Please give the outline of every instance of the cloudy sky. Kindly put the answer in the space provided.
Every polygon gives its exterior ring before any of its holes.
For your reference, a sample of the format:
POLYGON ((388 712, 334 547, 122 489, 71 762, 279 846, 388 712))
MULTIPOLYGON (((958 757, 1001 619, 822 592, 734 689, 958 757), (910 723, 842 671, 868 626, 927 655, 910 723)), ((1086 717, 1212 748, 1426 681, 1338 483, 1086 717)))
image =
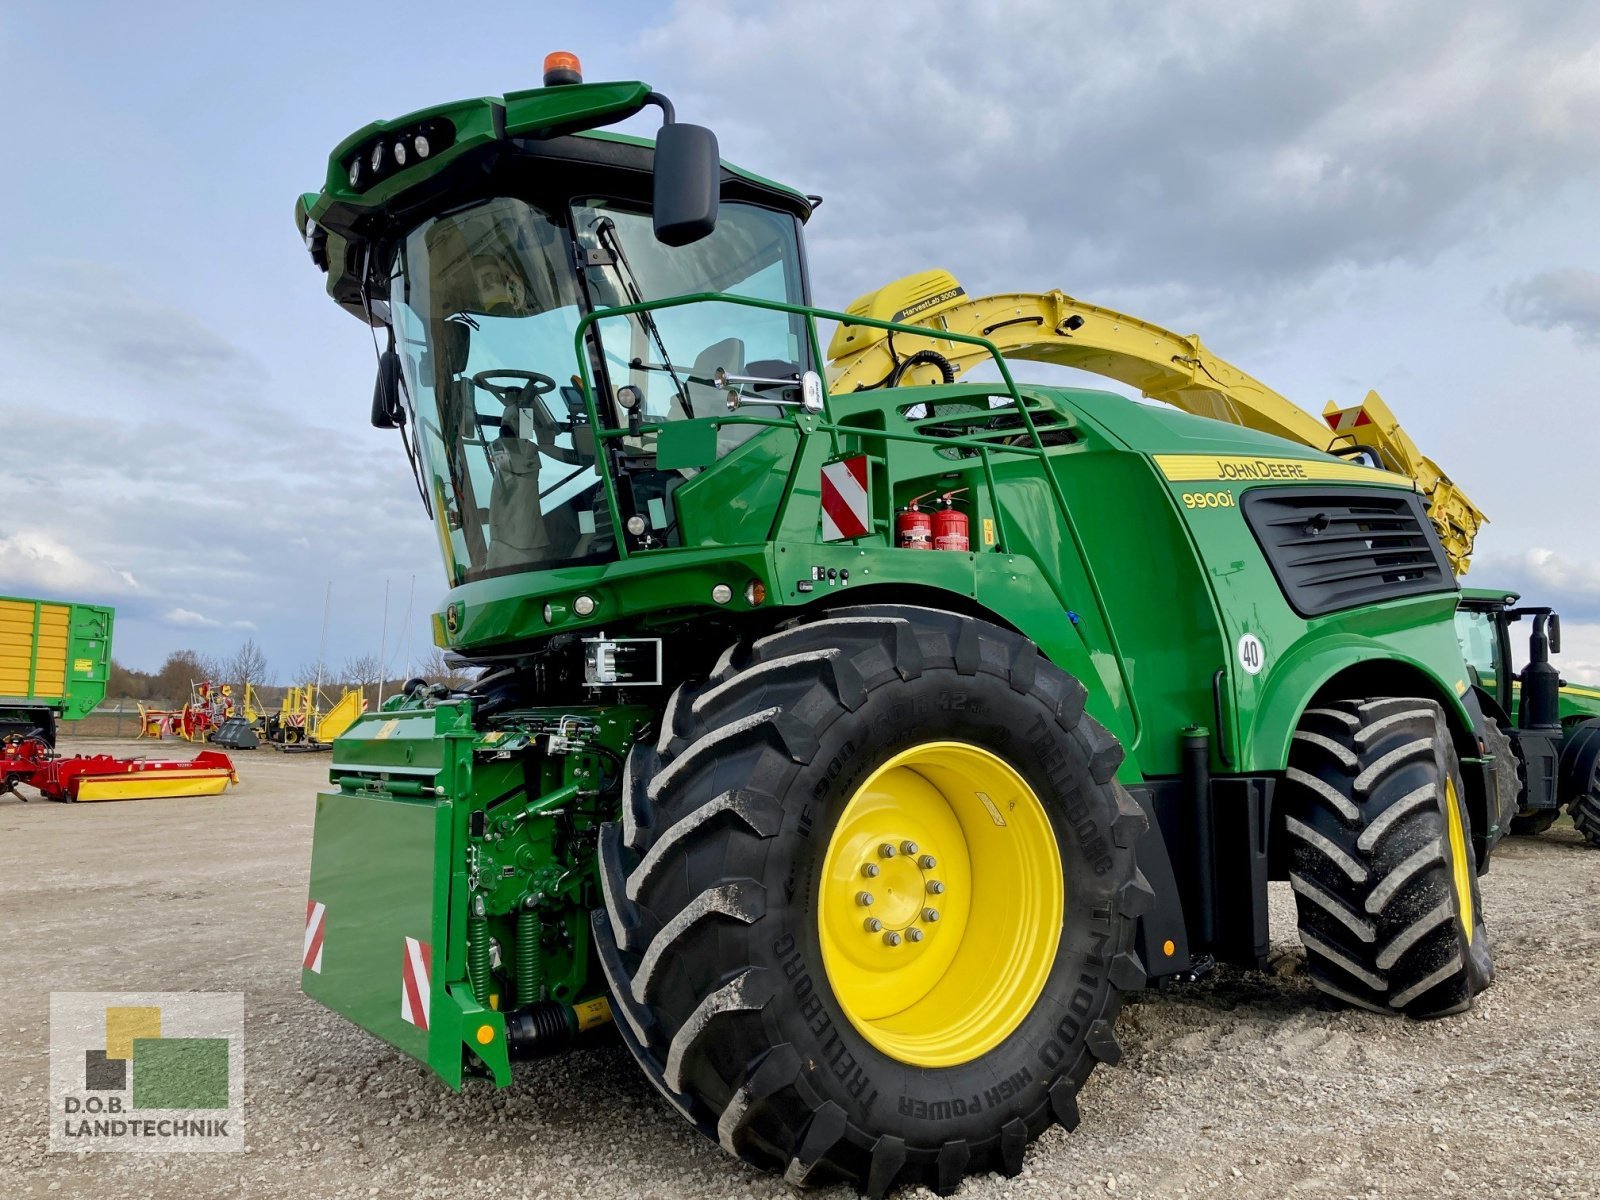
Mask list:
POLYGON ((404 609, 415 577, 414 649, 444 586, 436 548, 394 437, 367 427, 374 350, 363 327, 330 304, 291 224, 294 196, 319 184, 332 145, 362 124, 445 100, 535 85, 547 49, 578 51, 589 79, 643 78, 675 99, 681 118, 715 127, 727 158, 827 198, 809 229, 816 298, 833 307, 911 270, 943 265, 972 292, 1057 288, 1203 337, 1214 350, 1314 410, 1379 389, 1417 439, 1491 515, 1469 581, 1517 588, 1567 614, 1567 674, 1600 681, 1600 522, 1589 490, 1600 445, 1593 414, 1600 347, 1600 6, 1579 2, 1296 3, 1284 0, 1138 5, 1017 0, 1005 4, 477 3, 460 23, 435 4, 51 4, 14 0, 0 9, 0 101, 8 113, 0 251, 0 591, 102 600, 118 606, 117 657, 147 669, 178 645, 225 654, 253 635, 284 673, 316 657, 325 587, 334 585, 329 660, 378 651, 386 580, 391 589, 387 658, 404 670, 404 609))

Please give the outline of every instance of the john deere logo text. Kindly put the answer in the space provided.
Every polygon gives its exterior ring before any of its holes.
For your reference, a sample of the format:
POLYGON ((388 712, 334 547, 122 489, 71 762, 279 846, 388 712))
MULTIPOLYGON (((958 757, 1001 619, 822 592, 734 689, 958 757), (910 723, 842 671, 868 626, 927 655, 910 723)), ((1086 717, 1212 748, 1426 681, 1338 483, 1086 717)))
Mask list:
POLYGON ((234 1151, 243 1149, 243 999, 240 993, 53 993, 51 997, 51 1150, 56 1151, 234 1151))
POLYGON ((1414 488, 1414 482, 1407 477, 1355 463, 1333 459, 1274 457, 1236 455, 1224 456, 1201 454, 1158 454, 1153 456, 1158 470, 1171 482, 1222 481, 1245 483, 1266 482, 1343 481, 1367 484, 1391 484, 1414 488))
POLYGON ((1280 460, 1257 459, 1252 461, 1219 460, 1217 465, 1219 478, 1226 480, 1298 479, 1310 478, 1304 464, 1280 460))

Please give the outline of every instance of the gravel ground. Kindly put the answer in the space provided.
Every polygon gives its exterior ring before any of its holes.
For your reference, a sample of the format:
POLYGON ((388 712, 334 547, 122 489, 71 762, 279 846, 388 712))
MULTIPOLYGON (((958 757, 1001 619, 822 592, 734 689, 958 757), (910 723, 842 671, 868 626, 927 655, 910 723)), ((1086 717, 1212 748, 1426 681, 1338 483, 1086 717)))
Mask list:
MULTIPOLYGON (((699 1137, 659 1099, 619 1045, 524 1068, 514 1089, 452 1094, 416 1064, 299 995, 298 972, 314 793, 328 760, 260 752, 238 755, 244 782, 223 798, 70 806, 0 798, 0 984, 8 1001, 0 1023, 0 1195, 190 1198, 216 1196, 793 1197, 787 1185, 745 1167, 699 1137), (193 990, 244 991, 247 1011, 246 1086, 248 1152, 225 1155, 47 1154, 47 1015, 50 990, 193 990)), ((1287 894, 1274 895, 1274 970, 1229 973, 1130 1003, 1119 1022, 1124 1063, 1094 1073, 1080 1100, 1085 1121, 1072 1136, 1053 1128, 1030 1151, 1022 1177, 969 1179, 960 1196, 1600 1196, 1600 1005, 1600 859, 1568 827, 1504 844, 1483 887, 1499 978, 1470 1014, 1420 1025, 1321 1006, 1304 974, 1287 894)), ((128 745, 79 742, 72 750, 128 745)))

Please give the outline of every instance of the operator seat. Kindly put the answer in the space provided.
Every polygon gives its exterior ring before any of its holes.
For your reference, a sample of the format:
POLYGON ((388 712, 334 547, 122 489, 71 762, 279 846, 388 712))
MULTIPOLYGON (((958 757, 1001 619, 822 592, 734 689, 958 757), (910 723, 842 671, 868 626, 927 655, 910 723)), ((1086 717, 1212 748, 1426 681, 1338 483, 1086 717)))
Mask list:
POLYGON ((504 406, 499 437, 491 447, 495 469, 489 497, 489 545, 485 565, 490 570, 570 557, 578 542, 577 519, 570 505, 562 505, 545 514, 542 507, 540 481, 542 458, 537 440, 521 436, 523 415, 517 405, 504 406))

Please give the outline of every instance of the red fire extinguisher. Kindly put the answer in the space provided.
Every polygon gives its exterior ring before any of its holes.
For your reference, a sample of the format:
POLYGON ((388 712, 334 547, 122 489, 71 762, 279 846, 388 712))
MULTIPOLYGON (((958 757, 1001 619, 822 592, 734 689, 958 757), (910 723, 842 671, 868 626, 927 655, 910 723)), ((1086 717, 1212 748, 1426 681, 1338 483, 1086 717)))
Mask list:
POLYGON ((919 550, 929 550, 933 548, 932 539, 934 521, 932 515, 919 507, 920 502, 934 493, 930 492, 917 497, 897 513, 895 523, 896 545, 900 548, 919 550))
POLYGON ((943 494, 940 498, 942 506, 933 516, 933 543, 936 550, 967 552, 970 547, 968 516, 954 508, 955 497, 968 489, 960 489, 943 494))

